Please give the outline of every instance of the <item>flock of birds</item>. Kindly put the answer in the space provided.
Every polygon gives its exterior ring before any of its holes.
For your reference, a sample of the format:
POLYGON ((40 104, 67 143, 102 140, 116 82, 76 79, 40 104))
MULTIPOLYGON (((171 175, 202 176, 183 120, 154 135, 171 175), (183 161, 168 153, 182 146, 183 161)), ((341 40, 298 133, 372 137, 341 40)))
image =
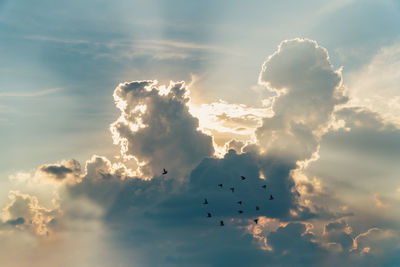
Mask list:
MULTIPOLYGON (((207 199, 208 198, 204 198, 204 202, 201 204, 206 205, 210 204, 209 203, 207 199)), ((162 175, 166 175, 168 172, 164 167, 162 174, 162 175)), ((235 189, 234 187, 230 187, 229 190, 233 193, 235 193, 235 189)), ((274 198, 272 194, 270 194, 269 198, 270 202, 272 200, 274 200, 274 198)), ((207 212, 207 216, 208 218, 212 218, 212 214, 209 212, 207 212)), ((246 178, 245 176, 240 176, 241 180, 245 182, 246 178)), ((221 183, 217 185, 221 190, 223 188, 223 184, 221 183)), ((240 200, 236 202, 238 203, 236 204, 242 205, 244 201, 240 200)), ((220 220, 220 226, 224 226, 225 225, 223 220, 220 220)), ((257 206, 255 206, 255 210, 259 212, 260 208, 257 204, 257 206)), ((265 185, 260 186, 265 190, 267 189, 267 185, 263 184, 265 185)), ((239 209, 238 212, 239 214, 243 214, 244 212, 244 211, 239 209)), ((258 218, 252 220, 256 223, 254 224, 258 224, 258 218)))
MULTIPOLYGON (((208 198, 205 198, 203 203, 201 204, 206 205, 210 204, 209 203, 207 199, 208 198)), ((229 190, 233 193, 235 192, 235 188, 234 187, 230 187, 229 190)), ((212 218, 212 214, 209 212, 207 212, 207 216, 208 218, 212 218)), ((236 204, 242 205, 244 201, 240 200, 236 202, 238 203, 236 204)), ((223 220, 220 220, 220 226, 224 226, 225 225, 223 220)), ((255 206, 255 210, 259 212, 260 208, 257 204, 257 206, 255 206)), ((269 200, 273 200, 274 198, 272 194, 270 194, 269 199, 269 200)), ((239 214, 243 214, 244 212, 243 210, 239 209, 238 212, 239 214)), ((246 180, 246 177, 244 176, 240 176, 242 181, 246 180)), ((217 186, 221 189, 223 188, 223 184, 218 184, 217 186)), ((267 187, 267 186, 265 184, 261 186, 265 191, 267 187)), ((258 224, 258 218, 252 220, 256 223, 254 224, 258 224)))

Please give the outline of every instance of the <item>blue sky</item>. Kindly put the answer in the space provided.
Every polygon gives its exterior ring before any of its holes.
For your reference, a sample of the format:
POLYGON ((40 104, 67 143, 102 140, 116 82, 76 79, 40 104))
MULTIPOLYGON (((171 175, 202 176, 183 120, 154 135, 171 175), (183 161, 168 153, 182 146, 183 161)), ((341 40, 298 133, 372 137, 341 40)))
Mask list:
MULTIPOLYGON (((363 251, 354 249, 342 258, 350 266, 369 253, 375 261, 395 267, 399 260, 390 254, 386 263, 379 251, 390 245, 389 254, 400 249, 385 239, 387 235, 398 236, 398 208, 400 185, 397 180, 399 152, 400 99, 399 95, 400 67, 400 3, 394 0, 376 1, 341 0, 331 1, 181 1, 39 1, 0 1, 0 148, 0 205, 11 208, 15 200, 27 201, 36 196, 43 207, 53 211, 58 220, 64 222, 51 231, 67 236, 60 246, 74 253, 71 241, 77 234, 70 226, 78 221, 72 195, 83 196, 84 208, 97 210, 82 224, 95 225, 93 232, 81 238, 82 244, 99 243, 82 266, 96 265, 96 256, 108 249, 105 240, 112 239, 116 247, 135 248, 141 259, 138 266, 169 263, 183 266, 198 256, 175 249, 172 257, 156 263, 144 261, 152 247, 149 243, 139 247, 134 239, 121 241, 121 233, 106 230, 114 224, 124 229, 128 221, 118 217, 133 206, 140 211, 140 205, 122 201, 128 185, 149 193, 138 200, 157 208, 151 222, 154 227, 170 222, 166 218, 170 214, 189 212, 184 208, 163 213, 159 208, 166 204, 190 201, 189 192, 200 186, 195 181, 204 177, 194 171, 205 167, 213 177, 225 171, 218 169, 219 164, 227 166, 248 157, 257 159, 258 165, 242 165, 252 174, 275 172, 268 164, 274 157, 282 159, 280 167, 299 171, 295 176, 282 172, 283 181, 292 181, 302 197, 289 200, 288 210, 305 206, 311 210, 296 218, 297 226, 290 217, 266 212, 261 236, 243 221, 228 230, 233 232, 232 240, 240 236, 245 228, 253 234, 235 248, 224 247, 221 251, 228 254, 244 246, 250 247, 248 254, 255 266, 261 258, 279 266, 279 257, 256 242, 267 238, 272 234, 276 251, 285 251, 286 242, 278 243, 279 235, 292 231, 293 238, 299 237, 304 246, 330 260, 334 250, 346 251, 344 245, 335 239, 348 235, 354 240, 369 239, 363 251), (307 97, 314 97, 314 91, 303 89, 303 82, 295 82, 291 79, 306 69, 304 62, 294 65, 301 54, 293 53, 292 57, 277 59, 276 67, 279 71, 259 82, 260 73, 269 56, 279 54, 277 50, 282 41, 305 37, 316 42, 329 53, 329 60, 315 59, 318 64, 332 64, 332 72, 342 68, 340 75, 348 101, 327 101, 318 109, 306 111, 307 97), (154 95, 144 97, 144 88, 135 95, 147 105, 147 110, 131 113, 115 104, 127 102, 128 107, 136 108, 135 98, 120 83, 140 80, 159 80, 159 85, 152 84, 154 95), (90 191, 89 177, 98 177, 86 167, 91 165, 117 180, 98 184, 99 192, 109 192, 110 203, 98 203, 99 196, 90 191), (179 192, 176 200, 169 194, 150 200, 159 191, 157 178, 162 165, 171 165, 170 178, 179 182, 166 181, 171 190, 179 192), (42 177, 55 175, 42 170, 46 163, 69 169, 60 183, 44 182, 42 177), (290 128, 278 125, 291 122, 292 116, 310 130, 311 139, 290 128), (299 89, 302 94, 278 98, 281 82, 299 89), (187 87, 175 92, 172 84, 166 96, 159 95, 171 81, 185 81, 187 87), (340 224, 338 232, 322 232, 323 226, 335 222, 340 224), (310 223, 315 230, 310 238, 297 234, 310 223), (324 114, 317 121, 295 117, 306 114, 324 114), (129 127, 140 125, 138 117, 149 126, 134 133, 129 127), (134 179, 156 179, 155 185, 142 185, 134 179), (169 135, 163 135, 157 126, 176 129, 169 135), (368 210, 371 205, 380 210, 379 219, 368 210), (229 158, 228 148, 235 148, 237 155, 229 158), (178 92, 190 91, 190 101, 178 92), (20 192, 10 200, 8 190, 20 192), (104 233, 101 240, 95 239, 97 231, 104 233), (81 167, 77 168, 69 159, 76 159, 81 167), (292 113, 289 107, 298 107, 298 114, 292 113), (117 221, 109 217, 117 209, 117 221), (192 189, 182 189, 182 184, 188 183, 192 189), (92 155, 105 156, 96 162, 92 155), (278 138, 276 143, 270 143, 268 138, 278 138), (275 136, 272 131, 281 133, 282 138, 275 136), (64 217, 57 218, 58 208, 64 217), (339 248, 327 247, 334 242, 339 248), (120 211, 113 203, 121 203, 120 211), (173 154, 178 158, 165 160, 173 154), (117 99, 114 92, 122 93, 117 99), (166 149, 157 149, 156 144, 166 149)), ((41 234, 24 224, 9 228, 14 217, 5 207, 0 232, 13 233, 43 240, 41 234)), ((148 221, 147 213, 141 210, 137 225, 125 231, 149 233, 146 240, 154 240, 159 232, 142 228, 148 221)), ((310 76, 303 78, 308 88, 330 88, 328 78, 310 76)), ((110 252, 109 258, 119 258, 124 265, 132 260, 122 249, 110 252)), ((186 244, 186 239, 162 235, 165 243, 186 244)), ((206 265, 214 265, 212 252, 202 251, 206 265)), ((180 237, 188 232, 174 229, 173 233, 180 237)), ((173 253, 161 247, 157 251, 162 255, 173 253)), ((315 259, 304 257, 305 265, 315 263, 315 259)), ((13 243, 8 241, 5 251, 13 250, 13 243)), ((33 248, 45 254, 50 252, 39 246, 33 248)), ((298 255, 292 254, 293 262, 299 261, 298 255)), ((209 232, 199 226, 199 233, 209 232)), ((233 174, 225 173, 229 180, 233 174)))

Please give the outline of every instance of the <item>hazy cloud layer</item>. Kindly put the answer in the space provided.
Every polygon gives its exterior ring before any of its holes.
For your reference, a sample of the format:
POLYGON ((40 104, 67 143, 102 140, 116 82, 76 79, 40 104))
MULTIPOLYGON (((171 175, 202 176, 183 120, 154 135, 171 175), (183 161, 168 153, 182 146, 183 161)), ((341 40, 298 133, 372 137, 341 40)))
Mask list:
POLYGON ((400 83, 400 46, 396 44, 391 46, 381 48, 368 64, 362 68, 349 74, 348 81, 348 92, 352 99, 351 104, 354 106, 365 106, 372 110, 381 114, 386 119, 400 125, 400 100, 398 83, 400 83))

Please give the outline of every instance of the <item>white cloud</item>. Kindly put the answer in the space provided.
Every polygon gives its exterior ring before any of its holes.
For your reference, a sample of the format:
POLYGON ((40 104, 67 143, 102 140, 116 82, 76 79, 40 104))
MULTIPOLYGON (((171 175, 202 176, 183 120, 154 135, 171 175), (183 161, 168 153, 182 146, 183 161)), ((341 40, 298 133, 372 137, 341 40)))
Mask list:
POLYGON ((342 91, 340 70, 335 71, 330 63, 327 51, 315 42, 304 39, 296 39, 282 42, 275 53, 264 62, 258 81, 277 94, 273 102, 274 117, 263 119, 263 126, 257 129, 257 140, 262 150, 270 154, 275 154, 301 161, 309 159, 317 150, 321 136, 326 132, 333 115, 334 107, 347 101, 342 91))
POLYGON ((114 97, 117 107, 122 111, 119 119, 110 126, 113 134, 114 144, 121 144, 121 152, 124 157, 135 157, 141 166, 140 171, 147 177, 160 174, 163 168, 169 169, 171 175, 185 175, 204 158, 213 154, 213 150, 211 137, 204 134, 197 130, 199 126, 198 120, 189 113, 187 104, 189 100, 187 86, 182 82, 175 83, 171 82, 169 86, 159 86, 156 81, 137 81, 133 82, 120 84, 114 91, 114 97))

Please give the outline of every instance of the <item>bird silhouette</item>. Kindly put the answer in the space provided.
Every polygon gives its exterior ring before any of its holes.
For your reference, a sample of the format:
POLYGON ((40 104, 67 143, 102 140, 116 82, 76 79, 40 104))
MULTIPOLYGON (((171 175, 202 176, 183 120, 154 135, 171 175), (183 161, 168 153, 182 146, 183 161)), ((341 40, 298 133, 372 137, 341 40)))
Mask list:
POLYGON ((254 219, 254 221, 257 225, 258 223, 258 219, 254 219))
POLYGON ((208 204, 208 202, 206 198, 205 197, 203 204, 206 204, 204 205, 208 204))
POLYGON ((218 184, 218 185, 221 189, 223 186, 223 184, 218 184))
POLYGON ((233 194, 235 189, 233 187, 232 186, 230 189, 232 192, 233 194))
POLYGON ((244 212, 241 210, 239 210, 238 213, 242 214, 244 212))
POLYGON ((211 213, 208 213, 207 216, 209 218, 213 217, 212 216, 211 213))
POLYGON ((220 224, 220 226, 224 226, 224 223, 221 219, 220 224))
POLYGON ((242 205, 242 201, 238 201, 237 203, 241 205, 242 205))
POLYGON ((245 176, 241 176, 241 179, 244 180, 247 178, 245 176))
POLYGON ((256 206, 256 209, 257 211, 261 209, 260 208, 259 206, 256 206))
POLYGON ((162 175, 164 175, 168 173, 168 172, 164 167, 163 170, 162 175))
POLYGON ((273 200, 275 198, 271 195, 270 194, 269 200, 273 200))
POLYGON ((266 185, 262 185, 262 188, 265 189, 266 189, 267 186, 266 185))

